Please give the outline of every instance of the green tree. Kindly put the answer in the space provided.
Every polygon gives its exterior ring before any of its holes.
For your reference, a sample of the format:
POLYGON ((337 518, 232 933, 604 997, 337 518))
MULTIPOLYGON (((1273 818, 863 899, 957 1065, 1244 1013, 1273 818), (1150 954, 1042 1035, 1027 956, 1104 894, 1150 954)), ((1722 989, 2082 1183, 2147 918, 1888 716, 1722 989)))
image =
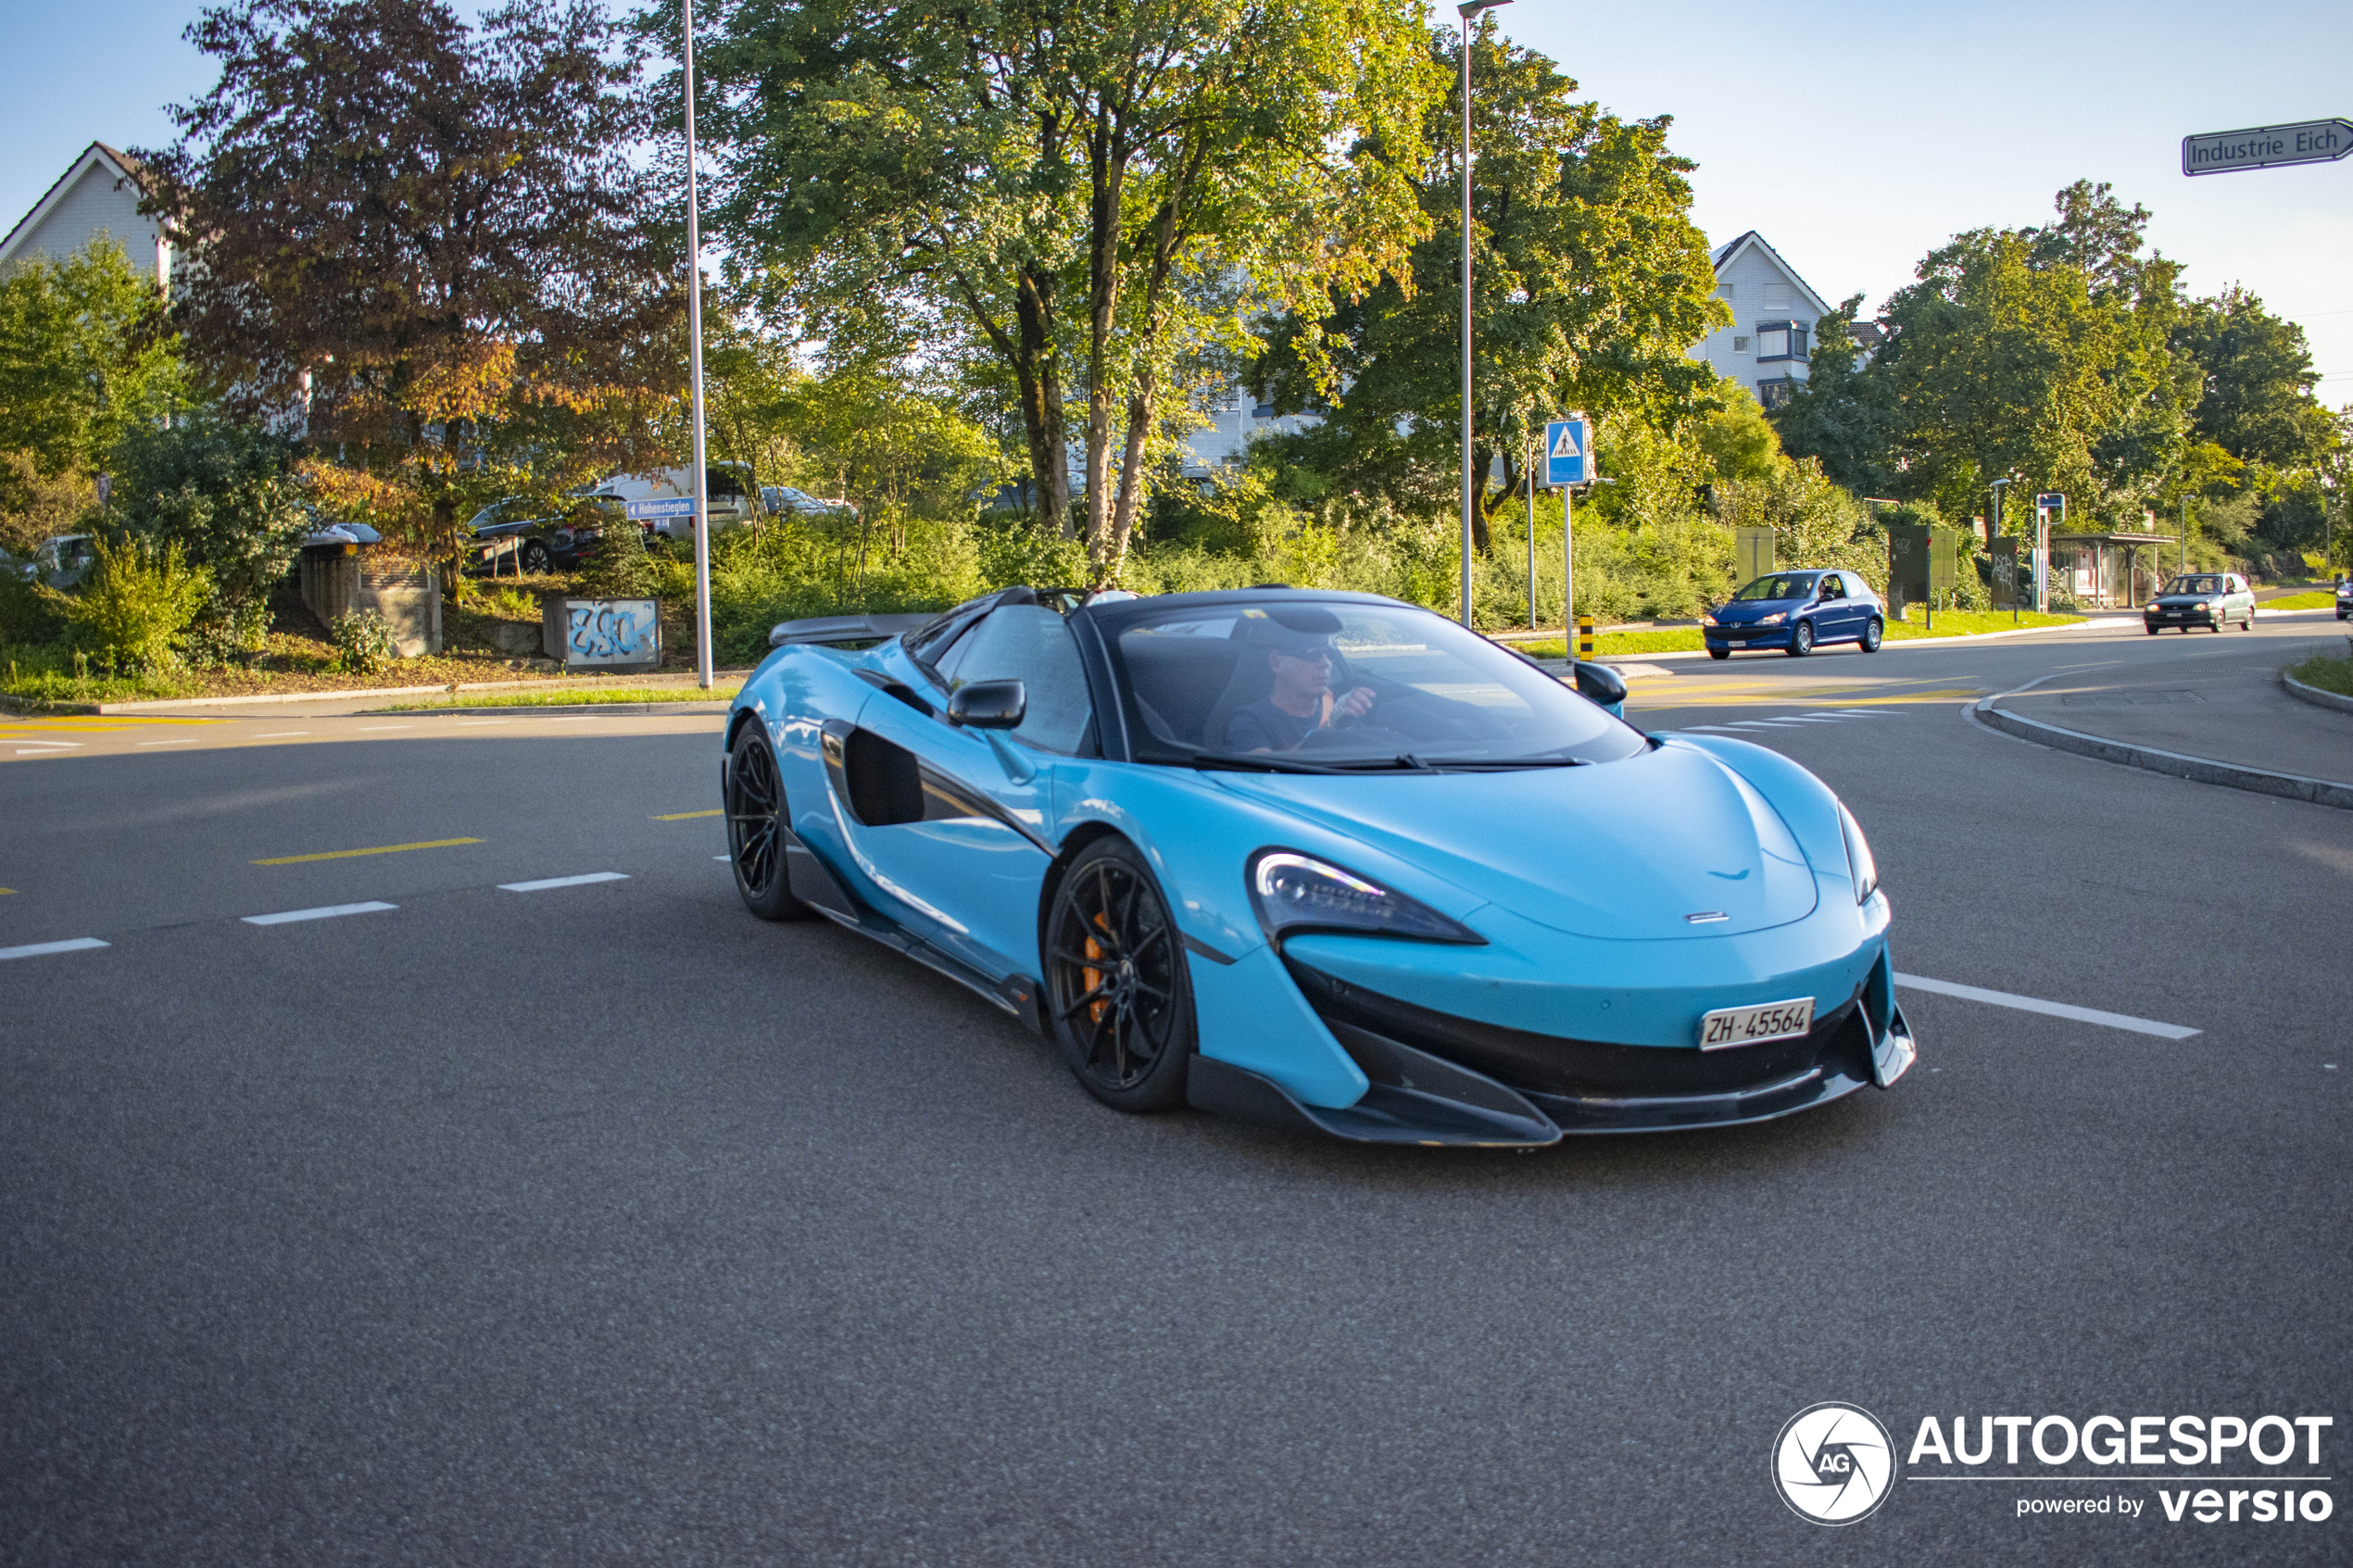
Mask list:
POLYGON ((82 584, 69 594, 37 583, 33 591, 69 628, 75 641, 97 650, 108 661, 137 669, 162 671, 178 662, 171 643, 195 620, 210 595, 209 576, 200 568, 189 567, 179 546, 134 538, 110 544, 102 534, 92 541, 96 559, 82 584))
POLYGON ((314 526, 303 505, 293 442, 207 412, 184 416, 170 426, 133 430, 116 445, 112 458, 114 480, 106 515, 110 528, 182 552, 188 563, 207 575, 210 591, 201 619, 235 648, 257 649, 267 634, 269 594, 297 559, 303 536, 314 526))
MULTIPOLYGON (((1412 159, 1434 88, 1416 9, 1400 0, 1174 0, 1073 9, 1053 0, 1014 0, 981 10, 928 0, 877 9, 837 0, 749 0, 724 12, 715 36, 697 45, 710 100, 697 110, 724 165, 713 224, 770 297, 793 307, 835 353, 892 358, 917 345, 988 354, 1011 372, 1041 516, 1071 525, 1070 447, 1085 452, 1085 536, 1099 578, 1117 572, 1150 482, 1149 456, 1188 415, 1192 362, 1249 348, 1248 316, 1265 306, 1320 316, 1332 290, 1360 291, 1402 257, 1421 220, 1389 147, 1412 159)), ((641 19, 648 31, 673 37, 674 11, 661 6, 641 19)))
MULTIPOLYGON (((1691 162, 1667 151, 1667 118, 1625 122, 1574 96, 1578 85, 1542 54, 1508 43, 1485 17, 1472 41, 1474 177, 1475 472, 1503 471, 1504 488, 1485 494, 1474 543, 1484 551, 1489 515, 1508 506, 1545 419, 1577 408, 1593 414, 1605 433, 1630 420, 1668 427, 1714 400, 1718 376, 1689 346, 1731 317, 1718 300, 1707 245, 1689 219, 1691 162)), ((1405 271, 1358 295, 1334 295, 1328 321, 1287 323, 1255 374, 1279 410, 1324 414, 1324 427, 1292 442, 1292 451, 1342 485, 1427 507, 1456 489, 1459 468, 1460 198, 1461 40, 1443 26, 1427 35, 1431 64, 1452 85, 1448 97, 1429 103, 1418 144, 1389 154, 1409 174, 1429 228, 1405 271)))
POLYGON ((103 235, 63 260, 34 259, 11 265, 0 277, 0 512, 21 513, 31 507, 44 481, 96 472, 106 454, 128 430, 168 417, 187 396, 187 377, 176 343, 163 329, 164 301, 152 277, 132 268, 120 245, 103 235))
POLYGON ((2192 423, 2196 437, 2212 443, 2240 460, 2280 470, 2309 470, 2339 443, 2338 420, 2312 394, 2318 381, 2302 327, 2268 313, 2259 298, 2234 284, 2219 296, 2194 302, 2172 336, 2175 348, 2202 372, 2202 385, 2192 423))
POLYGON ((1818 458, 1827 477, 1858 494, 1887 495, 1896 484, 1894 450, 1897 416, 1881 378, 1872 377, 1856 331, 1864 297, 1856 294, 1817 321, 1806 379, 1770 418, 1784 449, 1792 457, 1818 458))
POLYGON ((1799 398, 1800 415, 1783 429, 1793 449, 1834 456, 1849 479, 1890 476, 1893 492, 1959 516, 1984 509, 1984 481, 2008 475, 2018 491, 2056 490, 2069 494, 2073 516, 2087 521, 2136 524, 2179 465, 2197 390, 2196 371, 2169 344, 2183 314, 2175 263, 2139 252, 2146 210, 2118 204, 2106 186, 2079 182, 2057 195, 2058 221, 2045 228, 1970 231, 1933 252, 1919 267, 1919 281, 1893 296, 1885 318, 1890 336, 1860 378, 1841 378, 1819 395, 1851 403, 1843 418, 1827 419, 1828 402, 1799 398), (1883 458, 1869 452, 1882 419, 1889 441, 1883 458))

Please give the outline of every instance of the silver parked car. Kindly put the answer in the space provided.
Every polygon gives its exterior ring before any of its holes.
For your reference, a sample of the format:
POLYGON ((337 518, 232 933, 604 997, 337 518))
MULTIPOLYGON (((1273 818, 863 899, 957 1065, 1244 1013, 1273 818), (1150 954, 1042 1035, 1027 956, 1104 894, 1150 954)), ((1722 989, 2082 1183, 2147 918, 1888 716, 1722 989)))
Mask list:
POLYGON ((2251 587, 2242 576, 2225 571, 2176 575, 2145 609, 2145 627, 2151 636, 2170 626, 2185 631, 2200 625, 2220 633, 2229 622, 2237 621, 2243 630, 2251 631, 2256 603, 2251 587))

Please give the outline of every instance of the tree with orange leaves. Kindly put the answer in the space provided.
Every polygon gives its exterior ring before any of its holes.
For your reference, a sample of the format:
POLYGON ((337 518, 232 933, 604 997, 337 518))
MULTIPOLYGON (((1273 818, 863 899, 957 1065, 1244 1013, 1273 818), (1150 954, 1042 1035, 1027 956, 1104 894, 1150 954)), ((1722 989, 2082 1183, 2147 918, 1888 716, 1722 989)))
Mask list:
POLYGON ((683 380, 683 249, 633 148, 648 132, 639 55, 588 0, 515 0, 470 27, 442 0, 245 0, 205 11, 187 36, 222 69, 210 93, 171 111, 182 137, 170 150, 143 154, 156 176, 149 203, 189 253, 173 312, 193 360, 209 373, 233 412, 303 430, 314 494, 330 510, 368 520, 419 556, 451 555, 460 517, 485 497, 520 493, 550 500, 600 473, 670 461, 654 430, 683 380))

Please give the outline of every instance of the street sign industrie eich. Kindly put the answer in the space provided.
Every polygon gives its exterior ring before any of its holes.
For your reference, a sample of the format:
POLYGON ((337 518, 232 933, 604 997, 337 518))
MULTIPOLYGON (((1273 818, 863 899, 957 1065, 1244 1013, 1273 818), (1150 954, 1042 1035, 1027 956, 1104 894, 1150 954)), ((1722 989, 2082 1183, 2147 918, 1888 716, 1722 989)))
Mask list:
POLYGON ((2182 144, 2182 167, 2186 177, 2249 169, 2338 160, 2353 153, 2353 122, 2339 118, 2185 136, 2182 144))

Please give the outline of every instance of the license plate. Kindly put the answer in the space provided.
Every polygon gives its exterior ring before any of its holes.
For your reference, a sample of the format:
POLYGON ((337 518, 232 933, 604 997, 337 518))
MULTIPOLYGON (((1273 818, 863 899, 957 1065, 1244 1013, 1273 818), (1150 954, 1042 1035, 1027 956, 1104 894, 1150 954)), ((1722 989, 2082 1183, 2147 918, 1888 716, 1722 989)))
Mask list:
POLYGON ((1802 1035, 1810 1030, 1815 999, 1811 997, 1753 1007, 1720 1010, 1705 1014, 1701 1023, 1700 1047, 1703 1050, 1723 1049, 1802 1035))

